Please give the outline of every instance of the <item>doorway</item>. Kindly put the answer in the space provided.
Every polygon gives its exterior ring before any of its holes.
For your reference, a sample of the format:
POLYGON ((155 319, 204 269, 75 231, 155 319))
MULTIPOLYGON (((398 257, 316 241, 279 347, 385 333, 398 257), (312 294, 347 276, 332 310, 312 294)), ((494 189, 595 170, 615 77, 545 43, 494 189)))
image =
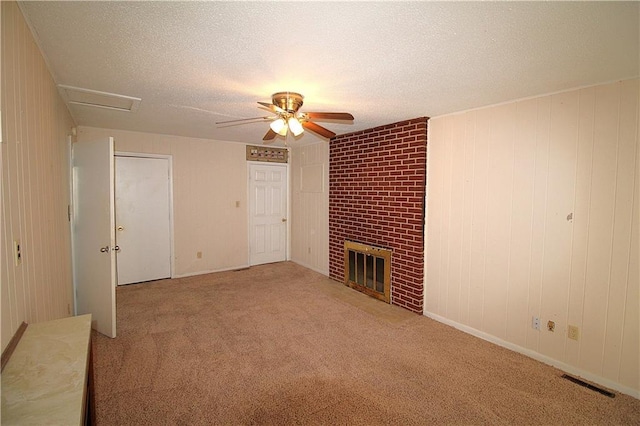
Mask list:
POLYGON ((143 154, 131 154, 117 153, 115 159, 115 183, 116 243, 119 248, 117 256, 117 269, 118 285, 137 283, 172 277, 172 227, 171 158, 167 156, 147 156, 143 154))
POLYGON ((287 174, 287 166, 278 164, 248 163, 249 171, 249 233, 250 265, 278 262, 286 260, 287 252, 288 183, 287 174))

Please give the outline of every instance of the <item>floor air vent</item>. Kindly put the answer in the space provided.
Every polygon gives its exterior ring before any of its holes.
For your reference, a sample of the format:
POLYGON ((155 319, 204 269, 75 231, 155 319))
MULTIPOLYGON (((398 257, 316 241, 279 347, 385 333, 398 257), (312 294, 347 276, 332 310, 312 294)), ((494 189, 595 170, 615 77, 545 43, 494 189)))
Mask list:
POLYGON ((591 390, 595 391, 608 397, 613 398, 615 397, 615 394, 606 390, 590 384, 579 379, 568 375, 563 373, 562 378, 566 379, 581 386, 585 387, 591 390))

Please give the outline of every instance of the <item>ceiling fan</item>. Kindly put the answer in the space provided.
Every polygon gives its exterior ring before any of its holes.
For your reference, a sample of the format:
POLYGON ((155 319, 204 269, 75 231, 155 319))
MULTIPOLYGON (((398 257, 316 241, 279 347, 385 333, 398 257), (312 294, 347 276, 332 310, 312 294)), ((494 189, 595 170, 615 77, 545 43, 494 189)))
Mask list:
POLYGON ((279 92, 272 95, 272 103, 262 102, 258 102, 263 108, 268 110, 276 115, 272 117, 259 117, 218 122, 216 124, 225 124, 246 122, 260 120, 272 120, 269 129, 263 138, 264 141, 272 141, 277 135, 286 136, 289 130, 295 137, 303 133, 304 129, 311 131, 321 136, 331 139, 337 134, 315 123, 314 120, 320 121, 327 120, 354 120, 353 114, 342 112, 299 112, 300 107, 303 105, 303 95, 293 92, 279 92))

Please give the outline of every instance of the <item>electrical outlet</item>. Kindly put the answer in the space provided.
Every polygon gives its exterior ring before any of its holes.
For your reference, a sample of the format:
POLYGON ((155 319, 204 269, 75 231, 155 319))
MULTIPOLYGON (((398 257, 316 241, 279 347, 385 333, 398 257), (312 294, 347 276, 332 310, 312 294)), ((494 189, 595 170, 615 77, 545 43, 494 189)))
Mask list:
POLYGON ((553 332, 555 331, 555 322, 550 320, 549 320, 547 324, 547 327, 548 331, 553 332))
POLYGON ((532 317, 532 328, 539 331, 540 329, 540 319, 541 318, 533 316, 535 317, 532 317))
POLYGON ((14 264, 15 266, 19 266, 22 262, 21 245, 19 240, 14 240, 14 264))
POLYGON ((579 338, 579 329, 577 326, 569 325, 568 328, 568 338, 577 341, 579 338))

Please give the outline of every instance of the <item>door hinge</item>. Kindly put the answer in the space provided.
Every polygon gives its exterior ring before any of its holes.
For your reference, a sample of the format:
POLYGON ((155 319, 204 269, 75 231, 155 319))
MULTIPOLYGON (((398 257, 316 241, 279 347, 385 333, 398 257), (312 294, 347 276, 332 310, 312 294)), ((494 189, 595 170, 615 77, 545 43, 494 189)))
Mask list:
POLYGON ((71 222, 71 209, 69 203, 67 207, 68 219, 68 221, 71 222))

